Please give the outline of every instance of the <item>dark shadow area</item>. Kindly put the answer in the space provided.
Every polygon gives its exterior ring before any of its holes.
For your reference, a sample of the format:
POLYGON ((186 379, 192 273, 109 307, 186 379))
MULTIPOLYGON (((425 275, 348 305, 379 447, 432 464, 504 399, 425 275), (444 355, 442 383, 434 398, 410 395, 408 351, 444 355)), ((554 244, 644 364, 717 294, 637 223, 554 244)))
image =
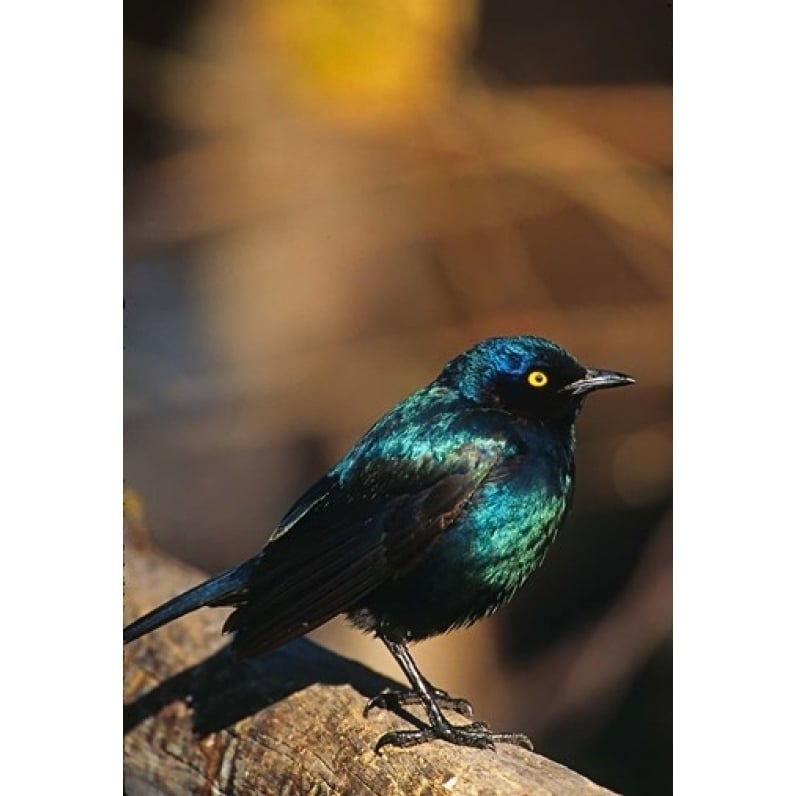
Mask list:
MULTIPOLYGON (((350 685, 368 700, 386 688, 401 688, 398 684, 355 662, 335 654, 305 639, 299 639, 267 655, 241 660, 228 645, 198 664, 175 675, 124 708, 124 733, 127 733, 174 701, 181 700, 192 708, 195 733, 200 737, 222 730, 313 684, 350 685)), ((415 717, 403 710, 395 710, 398 715, 418 727, 422 726, 415 717)))
POLYGON ((493 81, 513 85, 588 84, 612 84, 672 81, 672 7, 664 0, 639 3, 595 3, 584 0, 562 3, 551 0, 538 0, 532 3, 518 3, 511 0, 491 0, 482 5, 479 34, 474 46, 473 60, 478 69, 493 81))
POLYGON ((605 722, 594 722, 581 727, 561 727, 546 739, 545 753, 575 769, 589 771, 596 781, 623 794, 644 794, 648 796, 665 796, 673 792, 672 767, 672 714, 671 710, 672 646, 669 642, 663 644, 635 676, 627 692, 605 722), (657 772, 654 781, 650 776, 650 772, 657 772))

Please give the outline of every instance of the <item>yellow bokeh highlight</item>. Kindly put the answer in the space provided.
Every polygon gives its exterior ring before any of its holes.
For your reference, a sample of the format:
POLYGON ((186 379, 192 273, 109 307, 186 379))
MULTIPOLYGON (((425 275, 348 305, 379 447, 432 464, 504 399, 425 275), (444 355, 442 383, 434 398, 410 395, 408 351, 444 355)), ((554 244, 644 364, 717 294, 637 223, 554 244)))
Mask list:
POLYGON ((125 520, 143 524, 144 518, 144 507, 143 502, 139 494, 135 491, 131 489, 123 489, 123 517, 125 520))
POLYGON ((282 88, 288 95, 327 114, 352 123, 376 124, 407 119, 425 111, 437 103, 459 83, 462 61, 467 51, 476 20, 477 4, 472 0, 276 0, 268 2, 253 0, 248 6, 249 26, 282 88))

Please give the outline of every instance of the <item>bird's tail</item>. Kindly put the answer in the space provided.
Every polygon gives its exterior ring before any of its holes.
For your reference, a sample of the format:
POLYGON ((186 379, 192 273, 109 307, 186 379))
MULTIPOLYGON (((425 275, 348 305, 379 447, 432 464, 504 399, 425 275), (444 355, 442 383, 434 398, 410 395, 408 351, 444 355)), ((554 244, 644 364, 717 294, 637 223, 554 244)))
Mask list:
POLYGON ((166 602, 124 628, 124 644, 131 642, 171 621, 203 606, 237 605, 244 597, 252 563, 248 561, 220 573, 166 602))

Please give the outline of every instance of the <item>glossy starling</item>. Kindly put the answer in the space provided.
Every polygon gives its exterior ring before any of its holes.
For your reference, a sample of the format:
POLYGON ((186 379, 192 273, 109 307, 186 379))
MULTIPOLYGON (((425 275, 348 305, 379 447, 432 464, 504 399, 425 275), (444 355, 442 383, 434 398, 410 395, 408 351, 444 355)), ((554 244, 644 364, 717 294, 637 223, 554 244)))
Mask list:
POLYGON ((436 379, 404 400, 382 417, 320 481, 311 487, 286 514, 259 553, 165 603, 123 630, 125 644, 201 606, 234 606, 223 630, 233 634, 232 647, 243 656, 267 653, 344 612, 354 625, 382 639, 411 683, 411 691, 386 691, 370 701, 365 709, 420 703, 428 713, 428 728, 391 732, 379 738, 377 750, 387 745, 407 747, 437 738, 461 745, 494 748, 495 740, 530 746, 528 739, 520 733, 495 733, 479 722, 459 727, 447 721, 441 708, 450 708, 470 717, 470 704, 432 686, 417 669, 406 645, 472 623, 502 607, 541 563, 566 514, 574 485, 574 422, 588 392, 632 384, 634 379, 613 371, 586 369, 561 347, 540 337, 488 338, 449 362, 436 379))

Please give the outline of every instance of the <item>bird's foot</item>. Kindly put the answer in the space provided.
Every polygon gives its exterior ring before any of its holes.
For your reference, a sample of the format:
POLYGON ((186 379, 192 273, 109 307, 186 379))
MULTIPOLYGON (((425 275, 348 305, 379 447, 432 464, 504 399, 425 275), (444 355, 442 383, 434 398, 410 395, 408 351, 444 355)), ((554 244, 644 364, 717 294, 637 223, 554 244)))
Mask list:
POLYGON ((375 748, 377 754, 386 746, 411 747, 437 739, 444 740, 457 745, 467 746, 484 749, 495 750, 495 743, 509 743, 521 746, 532 751, 533 746, 529 738, 521 733, 503 733, 491 732, 485 722, 476 722, 463 726, 457 726, 443 722, 437 725, 417 730, 399 731, 391 731, 382 736, 378 741, 375 748))
MULTIPOLYGON (((393 710, 397 707, 412 705, 425 704, 420 696, 412 690, 401 690, 385 689, 368 701, 364 709, 364 716, 367 716, 372 709, 377 708, 393 710)), ((473 716, 473 708, 467 699, 451 697, 446 691, 432 687, 430 690, 435 700, 440 707, 452 710, 468 718, 473 716)))

